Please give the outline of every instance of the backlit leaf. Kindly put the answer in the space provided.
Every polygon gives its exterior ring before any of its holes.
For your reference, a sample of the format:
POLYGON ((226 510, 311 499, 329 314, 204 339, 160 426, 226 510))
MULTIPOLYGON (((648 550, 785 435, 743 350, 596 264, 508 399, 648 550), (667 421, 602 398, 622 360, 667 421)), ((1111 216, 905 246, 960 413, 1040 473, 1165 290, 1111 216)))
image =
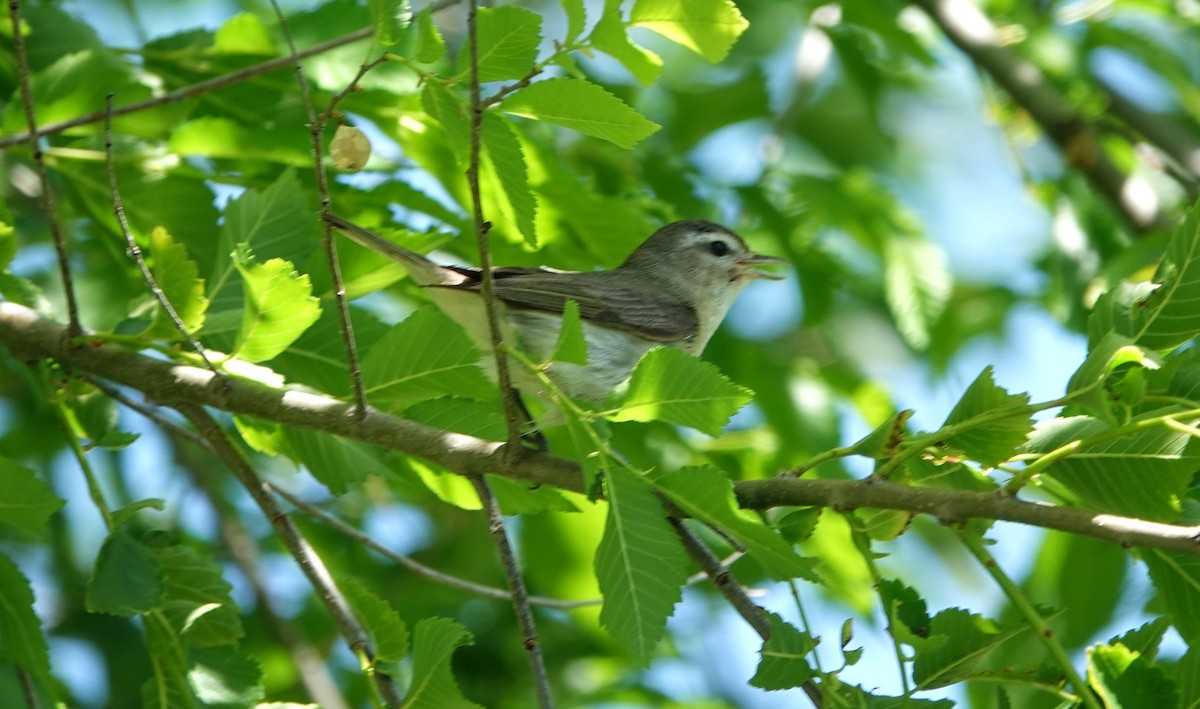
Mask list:
POLYGON ((575 130, 613 143, 628 149, 659 129, 658 125, 648 120, 618 98, 599 86, 584 80, 569 78, 555 78, 536 82, 509 95, 498 105, 501 111, 531 119, 544 121, 575 130))
POLYGON ((690 49, 713 63, 722 61, 738 38, 750 25, 731 0, 636 0, 631 13, 630 22, 632 26, 644 27, 690 49))
POLYGON ((680 349, 661 347, 652 350, 643 357, 633 371, 626 390, 616 395, 609 416, 616 421, 639 421, 662 420, 694 428, 716 437, 733 414, 753 398, 753 393, 747 389, 731 382, 712 364, 692 357, 680 349))

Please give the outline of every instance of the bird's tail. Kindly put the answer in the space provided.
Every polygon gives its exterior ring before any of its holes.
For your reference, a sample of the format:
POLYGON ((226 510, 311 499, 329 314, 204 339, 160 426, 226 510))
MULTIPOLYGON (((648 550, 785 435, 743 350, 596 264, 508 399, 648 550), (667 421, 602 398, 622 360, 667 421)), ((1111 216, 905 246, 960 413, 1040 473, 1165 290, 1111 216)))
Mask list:
POLYGON ((445 285, 447 280, 457 280, 450 276, 453 272, 432 262, 422 255, 398 245, 339 216, 326 212, 324 218, 332 226, 360 245, 372 250, 400 263, 410 274, 414 281, 420 285, 445 285))

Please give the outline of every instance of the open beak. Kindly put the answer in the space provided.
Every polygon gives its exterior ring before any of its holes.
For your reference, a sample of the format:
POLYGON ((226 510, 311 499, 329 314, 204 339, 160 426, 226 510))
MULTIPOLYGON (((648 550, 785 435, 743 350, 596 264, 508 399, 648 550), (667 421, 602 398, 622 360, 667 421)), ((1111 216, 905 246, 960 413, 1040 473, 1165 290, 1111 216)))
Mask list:
POLYGON ((757 268, 757 266, 769 264, 783 264, 787 263, 784 259, 768 256, 756 254, 751 254, 750 256, 737 260, 738 265, 743 267, 746 273, 753 278, 773 280, 782 280, 786 276, 757 268))

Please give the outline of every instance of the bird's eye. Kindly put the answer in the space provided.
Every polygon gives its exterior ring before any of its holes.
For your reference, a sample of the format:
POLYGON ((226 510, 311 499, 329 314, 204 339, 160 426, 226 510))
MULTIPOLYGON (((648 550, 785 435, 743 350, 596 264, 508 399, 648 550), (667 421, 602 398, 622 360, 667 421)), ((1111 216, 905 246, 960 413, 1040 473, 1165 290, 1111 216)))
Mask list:
POLYGON ((726 242, 719 240, 715 240, 709 243, 709 251, 715 256, 719 257, 727 255, 729 253, 730 249, 726 242))

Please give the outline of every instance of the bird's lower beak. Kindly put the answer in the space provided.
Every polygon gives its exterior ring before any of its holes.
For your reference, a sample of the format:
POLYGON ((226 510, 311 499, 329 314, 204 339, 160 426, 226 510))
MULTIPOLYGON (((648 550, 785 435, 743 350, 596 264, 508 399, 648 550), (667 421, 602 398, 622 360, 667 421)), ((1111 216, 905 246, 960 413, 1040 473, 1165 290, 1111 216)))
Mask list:
POLYGON ((757 254, 753 254, 748 257, 738 260, 738 265, 743 267, 746 273, 753 278, 767 279, 772 280, 783 280, 785 276, 775 273, 757 268, 757 266, 772 264, 783 264, 787 263, 784 259, 757 254))

